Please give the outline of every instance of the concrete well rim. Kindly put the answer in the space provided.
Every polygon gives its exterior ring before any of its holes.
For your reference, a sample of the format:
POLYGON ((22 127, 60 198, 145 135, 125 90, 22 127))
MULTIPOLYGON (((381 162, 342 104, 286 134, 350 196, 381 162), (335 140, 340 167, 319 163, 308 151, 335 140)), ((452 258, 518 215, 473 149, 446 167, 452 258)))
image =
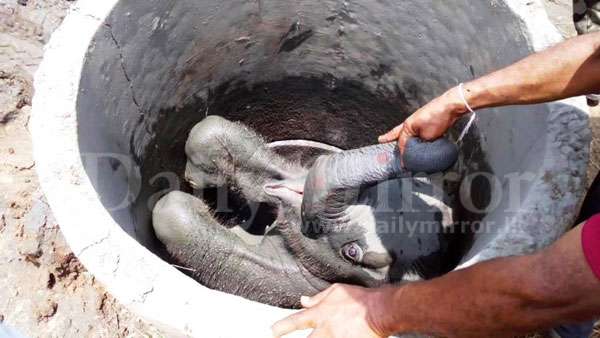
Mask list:
MULTIPOLYGON (((116 223, 104 208, 84 169, 78 149, 77 120, 76 104, 80 77, 88 48, 95 34, 119 0, 80 0, 72 9, 47 46, 44 58, 36 75, 31 126, 36 167, 42 188, 70 247, 84 265, 119 301, 173 336, 233 337, 240 336, 270 336, 269 325, 291 312, 204 288, 162 260, 133 239, 116 223), (236 325, 231 325, 232 310, 239 314, 236 318, 236 325), (81 219, 88 219, 86 226, 81 225, 81 219), (202 321, 197 318, 211 318, 202 321)), ((534 49, 539 50, 562 39, 550 22, 539 0, 528 5, 519 0, 504 1, 522 21, 529 33, 530 43, 534 49)), ((571 105, 583 108, 583 100, 568 100, 571 105)), ((306 335, 299 332, 298 337, 306 335)))

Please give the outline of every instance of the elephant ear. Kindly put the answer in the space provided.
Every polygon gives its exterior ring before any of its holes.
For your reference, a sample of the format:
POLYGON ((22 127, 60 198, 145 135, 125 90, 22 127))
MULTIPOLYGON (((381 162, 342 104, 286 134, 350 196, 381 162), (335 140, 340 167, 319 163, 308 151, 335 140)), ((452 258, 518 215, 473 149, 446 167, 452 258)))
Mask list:
POLYGON ((427 142, 413 138, 408 141, 403 158, 396 143, 380 144, 320 157, 310 170, 305 183, 302 207, 303 230, 308 237, 315 238, 337 226, 347 207, 356 203, 361 188, 383 181, 404 176, 409 176, 413 173, 424 173, 429 174, 444 171, 453 166, 458 157, 458 150, 455 144, 444 138, 431 142, 427 142))

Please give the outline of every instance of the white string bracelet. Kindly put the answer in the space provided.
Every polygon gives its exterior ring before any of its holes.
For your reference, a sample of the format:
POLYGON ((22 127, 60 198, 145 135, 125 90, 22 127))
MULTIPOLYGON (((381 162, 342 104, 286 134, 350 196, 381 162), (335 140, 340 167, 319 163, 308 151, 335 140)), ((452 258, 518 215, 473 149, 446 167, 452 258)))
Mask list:
POLYGON ((457 141, 457 142, 461 142, 462 140, 468 132, 474 122, 476 117, 476 113, 475 112, 471 107, 466 99, 466 97, 464 91, 464 83, 460 83, 458 87, 459 95, 464 104, 467 109, 471 114, 469 120, 466 125, 463 129, 457 141))

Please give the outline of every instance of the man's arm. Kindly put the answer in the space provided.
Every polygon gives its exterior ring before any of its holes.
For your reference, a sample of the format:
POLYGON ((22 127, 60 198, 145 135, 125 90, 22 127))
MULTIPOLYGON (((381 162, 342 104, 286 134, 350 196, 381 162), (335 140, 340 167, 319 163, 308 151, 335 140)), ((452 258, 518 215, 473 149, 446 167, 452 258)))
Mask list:
POLYGON ((496 259, 428 281, 413 283, 402 286, 371 290, 351 286, 337 285, 312 298, 303 300, 303 305, 308 308, 275 324, 273 328, 276 337, 298 329, 315 328, 311 338, 343 338, 386 337, 394 333, 416 333, 440 335, 450 337, 506 337, 514 334, 527 333, 540 329, 545 329, 565 323, 589 320, 600 313, 600 283, 587 264, 581 247, 581 226, 573 230, 549 248, 533 255, 496 259))
POLYGON ((466 96, 467 100, 474 109, 517 104, 530 104, 551 101, 575 96, 600 92, 600 33, 595 33, 570 39, 546 50, 530 56, 512 65, 465 84, 466 96))
MULTIPOLYGON (((472 109, 518 104, 530 104, 544 102, 575 96, 600 92, 600 32, 570 39, 544 51, 530 56, 514 64, 465 84, 465 97, 472 109)), ((380 142, 399 140, 399 145, 402 151, 408 138, 418 136, 424 139, 431 140, 442 136, 453 123, 467 111, 456 87, 449 90, 414 113, 402 124, 380 138, 380 142)))
POLYGON ((387 332, 410 332, 414 331, 451 336, 487 336, 491 333, 504 337, 517 333, 528 333, 540 329, 547 329, 560 324, 580 322, 591 319, 600 313, 600 282, 588 266, 582 250, 580 225, 549 248, 533 255, 498 259, 455 272, 430 282, 418 283, 391 291, 390 314, 387 332))

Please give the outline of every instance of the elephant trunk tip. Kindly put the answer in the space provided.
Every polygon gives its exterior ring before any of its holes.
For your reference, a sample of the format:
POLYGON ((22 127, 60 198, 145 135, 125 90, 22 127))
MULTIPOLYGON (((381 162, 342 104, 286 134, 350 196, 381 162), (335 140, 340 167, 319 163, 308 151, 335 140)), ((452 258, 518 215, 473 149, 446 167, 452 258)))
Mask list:
POLYGON ((416 138, 411 138, 407 143, 402 159, 403 161, 404 169, 412 173, 421 173, 432 174, 445 171, 454 166, 458 159, 458 149, 457 145, 446 138, 441 138, 431 142, 426 141, 416 138))

